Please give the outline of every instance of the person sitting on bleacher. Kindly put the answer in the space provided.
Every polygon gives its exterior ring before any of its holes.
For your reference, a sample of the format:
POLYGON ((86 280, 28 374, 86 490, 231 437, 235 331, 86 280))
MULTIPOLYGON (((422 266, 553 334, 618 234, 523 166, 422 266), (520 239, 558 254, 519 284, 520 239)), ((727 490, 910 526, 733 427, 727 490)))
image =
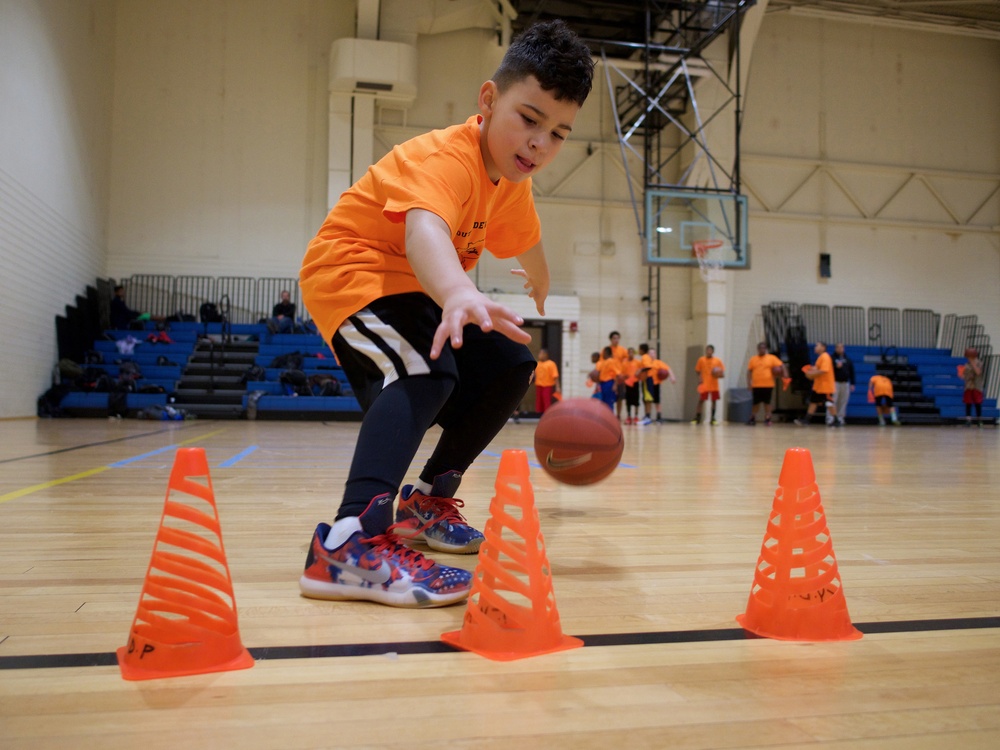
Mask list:
POLYGON ((114 293, 110 305, 110 323, 113 330, 126 330, 133 327, 133 322, 140 323, 136 328, 142 328, 141 323, 149 320, 164 321, 163 316, 153 316, 148 313, 143 313, 130 309, 125 300, 125 289, 121 284, 114 287, 114 293))
POLYGON ((273 308, 272 315, 267 324, 272 333, 293 333, 295 326, 296 305, 290 301, 290 292, 287 290, 281 290, 281 299, 273 308))

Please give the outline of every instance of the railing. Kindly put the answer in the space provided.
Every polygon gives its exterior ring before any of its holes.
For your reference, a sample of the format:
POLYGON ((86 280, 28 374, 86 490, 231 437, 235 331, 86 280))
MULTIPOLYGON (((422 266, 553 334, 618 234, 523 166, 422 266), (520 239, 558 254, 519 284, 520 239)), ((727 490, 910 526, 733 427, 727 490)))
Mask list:
POLYGON ((780 351, 783 344, 789 327, 793 325, 800 327, 801 323, 797 303, 773 302, 762 306, 762 314, 764 330, 764 337, 768 344, 769 351, 776 353, 780 351))
MULTIPOLYGON (((948 350, 953 357, 962 357, 968 348, 976 348, 985 370, 984 396, 994 399, 1000 398, 1000 354, 994 354, 990 337, 976 315, 942 315, 926 309, 864 308, 856 306, 835 306, 831 309, 824 305, 773 302, 762 307, 763 328, 770 350, 778 352, 792 326, 803 325, 809 342, 823 341, 828 344, 840 342, 850 346, 881 346, 883 358, 888 361, 898 359, 898 348, 936 348, 948 350)), ((756 332, 759 323, 756 319, 751 329, 751 339, 756 332)))
POLYGON ((835 343, 843 343, 847 345, 865 346, 869 344, 868 330, 866 325, 864 308, 855 306, 833 306, 832 311, 832 338, 835 343))
POLYGON ((902 332, 899 346, 914 348, 936 348, 937 346, 941 317, 938 313, 925 309, 903 309, 902 314, 902 332))
POLYGON ((801 319, 810 341, 821 341, 830 346, 837 342, 832 341, 831 311, 828 305, 802 304, 799 308, 801 319))
POLYGON ((207 301, 218 305, 225 296, 228 302, 227 322, 237 324, 252 323, 270 317, 274 306, 280 299, 280 292, 287 289, 301 319, 309 321, 309 314, 301 304, 297 278, 291 277, 274 277, 266 278, 150 275, 137 274, 121 282, 126 288, 127 300, 130 307, 153 315, 166 317, 179 314, 193 315, 198 318, 201 305, 207 301))

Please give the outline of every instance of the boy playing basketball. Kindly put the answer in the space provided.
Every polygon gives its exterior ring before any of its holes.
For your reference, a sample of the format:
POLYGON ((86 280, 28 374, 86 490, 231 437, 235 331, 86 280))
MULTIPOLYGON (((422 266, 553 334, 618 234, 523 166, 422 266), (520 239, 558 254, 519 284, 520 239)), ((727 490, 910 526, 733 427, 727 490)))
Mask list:
POLYGON ((299 585, 305 596, 326 599, 364 599, 395 606, 440 606, 466 599, 472 578, 467 570, 440 565, 403 544, 401 537, 423 541, 434 550, 458 553, 477 553, 484 535, 466 523, 455 495, 464 471, 497 434, 525 394, 535 365, 519 315, 481 294, 466 274, 486 249, 498 258, 518 258, 527 291, 541 315, 549 287, 549 275, 531 192, 531 178, 557 155, 591 89, 593 64, 589 50, 560 20, 532 26, 513 42, 492 79, 481 85, 478 102, 480 114, 459 125, 421 135, 396 147, 344 193, 307 249, 300 276, 303 301, 346 372, 364 415, 335 524, 318 524, 299 585), (436 422, 444 431, 415 484, 405 486, 394 518, 393 500, 428 428, 436 422))
POLYGON ((720 397, 719 385, 718 380, 724 376, 724 366, 721 360, 714 356, 714 346, 708 344, 705 349, 705 354, 696 361, 695 371, 700 377, 701 381, 698 387, 699 395, 695 416, 691 423, 695 425, 700 425, 702 405, 704 401, 710 401, 710 423, 714 426, 718 424, 716 417, 716 404, 720 397))
POLYGON ((879 426, 886 426, 885 417, 889 416, 893 425, 897 426, 901 424, 898 418, 896 408, 894 404, 894 389, 891 380, 886 376, 875 374, 869 380, 869 400, 875 404, 879 426))

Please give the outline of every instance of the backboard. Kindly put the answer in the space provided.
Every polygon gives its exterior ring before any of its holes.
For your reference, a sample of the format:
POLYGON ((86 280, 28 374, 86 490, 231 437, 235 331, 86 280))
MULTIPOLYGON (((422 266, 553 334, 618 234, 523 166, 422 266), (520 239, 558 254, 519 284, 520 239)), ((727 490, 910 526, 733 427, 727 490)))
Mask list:
POLYGON ((742 269, 749 268, 749 246, 747 240, 748 208, 746 196, 724 193, 658 188, 649 188, 646 192, 646 263, 653 265, 695 267, 700 266, 696 251, 705 253, 703 258, 719 268, 742 269))

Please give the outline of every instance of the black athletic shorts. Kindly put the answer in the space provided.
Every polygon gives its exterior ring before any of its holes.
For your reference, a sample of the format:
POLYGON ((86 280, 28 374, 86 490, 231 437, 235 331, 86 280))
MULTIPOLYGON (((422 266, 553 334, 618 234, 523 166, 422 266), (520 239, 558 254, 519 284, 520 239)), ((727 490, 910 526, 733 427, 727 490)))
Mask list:
POLYGON ((426 294, 414 292, 380 298, 347 319, 333 336, 333 349, 354 391, 362 410, 366 411, 383 388, 401 378, 426 375, 456 380, 456 388, 438 416, 437 423, 447 428, 456 417, 474 406, 480 394, 499 375, 520 364, 535 361, 528 348, 495 331, 485 333, 476 325, 466 325, 463 331, 463 346, 456 350, 447 342, 437 360, 431 360, 429 356, 435 332, 441 321, 441 309, 426 294))
POLYGON ((833 394, 826 394, 813 391, 811 394, 811 402, 817 404, 824 404, 828 401, 833 401, 833 394))
POLYGON ((627 406, 639 406, 640 394, 640 386, 637 381, 634 385, 625 385, 626 391, 626 402, 627 406))
POLYGON ((773 387, 752 387, 753 405, 761 403, 767 404, 771 402, 773 393, 773 387))

